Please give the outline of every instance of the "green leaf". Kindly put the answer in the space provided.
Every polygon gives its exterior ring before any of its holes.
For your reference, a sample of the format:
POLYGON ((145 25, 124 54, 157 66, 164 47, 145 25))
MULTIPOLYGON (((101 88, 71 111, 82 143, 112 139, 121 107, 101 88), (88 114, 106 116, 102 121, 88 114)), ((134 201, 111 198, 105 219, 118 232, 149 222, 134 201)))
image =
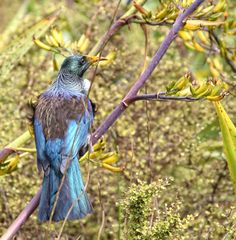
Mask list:
POLYGON ((220 102, 215 102, 214 104, 218 117, 221 129, 223 140, 224 150, 226 155, 228 166, 230 172, 231 178, 233 182, 233 186, 236 193, 236 129, 233 123, 224 109, 220 102))
POLYGON ((34 44, 32 40, 33 35, 37 38, 38 38, 44 34, 57 18, 60 12, 60 10, 56 10, 47 17, 41 20, 37 23, 24 32, 24 34, 20 36, 16 39, 12 41, 8 48, 3 52, 1 53, 0 58, 0 79, 3 80, 7 79, 10 77, 10 73, 11 71, 16 65, 20 60, 29 50, 34 44))

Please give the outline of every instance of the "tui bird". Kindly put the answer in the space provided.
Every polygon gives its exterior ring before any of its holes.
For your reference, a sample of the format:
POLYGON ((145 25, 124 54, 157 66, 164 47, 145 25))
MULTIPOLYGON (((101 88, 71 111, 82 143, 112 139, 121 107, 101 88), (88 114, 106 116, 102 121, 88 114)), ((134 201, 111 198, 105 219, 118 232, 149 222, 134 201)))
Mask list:
POLYGON ((37 151, 37 163, 39 171, 43 170, 44 175, 40 200, 38 216, 39 221, 42 222, 49 220, 53 212, 52 221, 58 221, 63 220, 67 217, 68 220, 78 219, 84 217, 92 211, 92 206, 86 193, 78 162, 79 155, 80 151, 88 146, 89 142, 89 134, 94 115, 92 103, 87 96, 87 87, 83 75, 88 68, 94 63, 105 59, 91 56, 74 55, 66 58, 63 63, 56 79, 48 89, 48 90, 39 96, 37 103, 34 107, 33 123, 35 139, 37 151), (56 202, 57 195, 60 196, 56 202), (65 176, 63 181, 63 174, 65 176))

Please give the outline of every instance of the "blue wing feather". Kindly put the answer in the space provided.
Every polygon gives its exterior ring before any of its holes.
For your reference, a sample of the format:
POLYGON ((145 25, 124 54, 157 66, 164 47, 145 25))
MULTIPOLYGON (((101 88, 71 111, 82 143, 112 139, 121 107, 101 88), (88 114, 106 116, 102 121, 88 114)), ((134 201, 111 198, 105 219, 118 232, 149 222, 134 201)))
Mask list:
POLYGON ((42 169, 46 170, 49 164, 46 158, 45 153, 45 138, 43 132, 42 126, 38 119, 36 117, 34 120, 34 130, 35 138, 37 153, 37 162, 38 170, 41 171, 42 169))
POLYGON ((84 113, 86 114, 83 114, 79 122, 79 124, 76 120, 72 120, 69 122, 63 146, 63 157, 61 165, 61 171, 64 172, 66 164, 66 162, 69 156, 70 156, 71 159, 75 158, 82 146, 86 145, 88 140, 89 132, 90 127, 91 123, 90 119, 86 116, 88 114, 84 113))

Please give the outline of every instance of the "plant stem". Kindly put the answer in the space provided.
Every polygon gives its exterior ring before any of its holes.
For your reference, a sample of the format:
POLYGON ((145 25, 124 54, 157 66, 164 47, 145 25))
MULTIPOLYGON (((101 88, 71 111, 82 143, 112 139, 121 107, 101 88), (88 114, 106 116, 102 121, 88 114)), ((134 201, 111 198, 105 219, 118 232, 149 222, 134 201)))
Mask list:
POLYGON ((17 148, 27 141, 31 138, 30 132, 28 131, 27 131, 24 133, 19 137, 12 142, 0 151, 0 163, 5 161, 5 160, 9 155, 13 153, 15 148, 17 148))

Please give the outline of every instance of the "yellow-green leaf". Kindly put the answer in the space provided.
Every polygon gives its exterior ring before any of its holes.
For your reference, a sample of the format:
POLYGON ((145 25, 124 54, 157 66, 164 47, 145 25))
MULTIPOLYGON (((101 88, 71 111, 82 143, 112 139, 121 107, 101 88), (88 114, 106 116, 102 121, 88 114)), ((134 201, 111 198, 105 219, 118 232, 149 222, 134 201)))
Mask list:
POLYGON ((221 129, 223 140, 224 149, 227 160, 228 165, 232 181, 233 181, 233 186, 236 193, 236 129, 233 123, 224 109, 220 102, 215 102, 214 104, 218 117, 221 129))

